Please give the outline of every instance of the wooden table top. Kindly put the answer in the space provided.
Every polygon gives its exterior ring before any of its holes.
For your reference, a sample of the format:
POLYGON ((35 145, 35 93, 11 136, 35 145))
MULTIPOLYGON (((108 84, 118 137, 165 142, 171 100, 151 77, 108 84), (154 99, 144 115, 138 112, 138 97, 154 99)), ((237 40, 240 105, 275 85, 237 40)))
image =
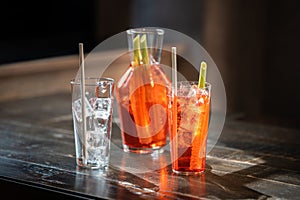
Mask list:
MULTIPOLYGON (((109 199, 296 199, 300 197, 300 149, 299 130, 265 125, 227 119, 222 134, 217 143, 209 153, 207 159, 207 169, 204 175, 196 176, 182 176, 174 175, 171 171, 171 166, 167 165, 163 168, 142 173, 138 169, 124 170, 124 166, 130 161, 130 156, 120 150, 121 139, 119 127, 114 123, 112 138, 113 147, 111 153, 111 167, 105 172, 98 170, 86 170, 80 169, 76 166, 74 140, 71 110, 71 95, 64 93, 50 95, 0 103, 0 170, 1 190, 13 197, 21 194, 28 197, 36 195, 62 197, 66 198, 109 199), (113 163, 121 163, 119 166, 113 163)), ((167 163, 169 158, 167 150, 155 159, 162 160, 167 163)))

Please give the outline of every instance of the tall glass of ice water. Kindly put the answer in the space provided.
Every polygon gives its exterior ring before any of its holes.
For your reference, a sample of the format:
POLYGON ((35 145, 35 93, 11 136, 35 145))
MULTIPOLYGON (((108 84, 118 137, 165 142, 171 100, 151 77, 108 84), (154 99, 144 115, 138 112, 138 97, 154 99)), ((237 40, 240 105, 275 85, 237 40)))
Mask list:
POLYGON ((84 97, 85 115, 83 119, 82 108, 81 85, 80 80, 71 80, 72 98, 72 110, 75 142, 76 158, 76 162, 79 167, 90 168, 92 169, 107 168, 109 163, 111 133, 112 127, 113 98, 114 80, 110 78, 85 78, 85 92, 84 97), (85 126, 83 121, 85 117, 85 126))

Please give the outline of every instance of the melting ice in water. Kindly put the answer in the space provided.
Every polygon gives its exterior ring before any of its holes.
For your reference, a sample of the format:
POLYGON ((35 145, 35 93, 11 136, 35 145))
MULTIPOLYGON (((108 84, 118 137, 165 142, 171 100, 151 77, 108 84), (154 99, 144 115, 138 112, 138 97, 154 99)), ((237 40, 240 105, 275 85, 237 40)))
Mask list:
POLYGON ((87 157, 87 161, 91 163, 98 163, 99 161, 103 161, 101 162, 108 160, 108 151, 109 145, 108 147, 109 142, 108 139, 105 134, 100 134, 96 131, 87 131, 87 153, 88 151, 87 157))
POLYGON ((108 160, 109 140, 108 134, 109 129, 108 129, 110 117, 112 113, 111 112, 111 103, 112 103, 110 98, 93 98, 89 100, 91 104, 94 112, 93 111, 92 119, 90 119, 91 129, 87 138, 88 140, 88 146, 89 160, 94 160, 95 162, 98 160, 103 161, 108 160))
MULTIPOLYGON (((76 119, 80 122, 82 122, 82 111, 81 107, 82 109, 81 99, 78 99, 72 103, 72 108, 75 114, 76 119)), ((85 110, 87 118, 89 116, 92 116, 93 112, 93 110, 87 98, 85 96, 85 106, 86 110, 85 110)))
MULTIPOLYGON (((87 127, 86 136, 86 146, 88 155, 87 156, 87 161, 90 163, 96 163, 108 160, 109 141, 108 136, 108 131, 109 131, 108 127, 111 114, 111 103, 112 103, 110 98, 92 98, 89 100, 85 99, 86 105, 86 129, 87 127)), ((82 122, 81 113, 81 99, 77 99, 73 104, 73 110, 75 113, 76 119, 80 122, 82 122)))

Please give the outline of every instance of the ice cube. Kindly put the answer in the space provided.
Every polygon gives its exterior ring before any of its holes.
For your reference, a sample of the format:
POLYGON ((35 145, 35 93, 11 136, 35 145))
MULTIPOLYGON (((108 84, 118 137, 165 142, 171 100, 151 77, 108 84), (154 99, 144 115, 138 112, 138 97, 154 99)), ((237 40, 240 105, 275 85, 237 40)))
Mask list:
MULTIPOLYGON (((73 111, 75 114, 76 119, 80 122, 82 121, 82 108, 81 99, 79 99, 75 100, 72 104, 72 107, 73 111)), ((85 111, 86 117, 91 116, 92 116, 93 112, 93 110, 90 103, 89 104, 89 100, 85 97, 85 109, 86 107, 85 111)))
POLYGON ((93 104, 95 121, 95 126, 102 129, 106 128, 105 129, 104 131, 107 131, 107 127, 109 122, 109 119, 112 113, 110 112, 112 112, 111 107, 112 109, 112 104, 111 106, 112 100, 109 98, 96 98, 93 104))
POLYGON ((94 101, 93 106, 93 107, 95 111, 95 117, 98 118, 104 119, 108 119, 108 117, 109 117, 111 113, 110 114, 111 110, 111 99, 109 98, 98 98, 94 101))
POLYGON ((190 98, 191 97, 195 97, 197 94, 199 89, 196 85, 192 85, 187 96, 190 98))
POLYGON ((184 130, 180 129, 179 128, 178 137, 178 147, 181 148, 187 148, 191 145, 192 141, 192 132, 188 132, 184 130))
POLYGON ((103 134, 100 132, 96 130, 97 131, 88 131, 87 134, 87 153, 88 151, 87 157, 87 161, 90 163, 96 163, 100 161, 98 160, 104 161, 107 159, 108 153, 109 141, 105 134, 103 134))
POLYGON ((183 111, 182 114, 180 123, 180 127, 185 130, 188 131, 194 132, 193 131, 197 125, 199 118, 199 114, 200 110, 199 112, 192 111, 187 109, 183 111))
POLYGON ((107 128, 106 128, 108 124, 108 119, 102 118, 95 118, 95 127, 100 128, 102 132, 103 131, 106 131, 107 128))
POLYGON ((95 110, 99 110, 108 111, 110 108, 111 103, 111 99, 109 98, 96 98, 94 102, 93 103, 93 107, 95 110))
POLYGON ((104 80, 104 82, 99 82, 100 92, 104 94, 105 93, 106 93, 108 86, 107 88, 107 84, 104 80))
POLYGON ((95 129, 94 116, 89 116, 87 117, 86 118, 86 127, 87 131, 94 131, 95 129))
POLYGON ((199 95, 199 96, 198 100, 197 105, 200 106, 204 104, 208 103, 209 99, 209 95, 207 91, 203 89, 204 90, 200 90, 199 95))
POLYGON ((103 138, 107 138, 105 136, 105 134, 102 134, 97 131, 87 131, 87 139, 88 147, 99 147, 103 145, 103 138))
POLYGON ((109 90, 108 90, 110 87, 108 82, 104 81, 100 81, 99 83, 98 81, 98 85, 96 89, 96 93, 97 97, 101 97, 103 98, 108 96, 109 92, 109 90))
MULTIPOLYGON (((196 105, 194 101, 189 98, 180 98, 180 108, 179 106, 180 112, 180 119, 179 126, 183 131, 188 132, 194 132, 194 130, 198 123, 200 111, 199 106, 196 105)), ((192 98, 194 98, 193 96, 192 98)))

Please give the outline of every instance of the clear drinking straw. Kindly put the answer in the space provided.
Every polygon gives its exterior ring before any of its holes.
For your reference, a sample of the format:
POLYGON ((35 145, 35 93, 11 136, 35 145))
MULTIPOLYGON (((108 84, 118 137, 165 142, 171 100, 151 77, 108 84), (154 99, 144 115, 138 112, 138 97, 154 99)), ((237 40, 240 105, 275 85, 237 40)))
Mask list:
POLYGON ((86 166, 87 162, 87 158, 86 160, 87 153, 86 146, 86 120, 85 116, 86 116, 85 95, 85 77, 84 62, 84 58, 83 43, 79 43, 79 68, 81 65, 81 98, 82 114, 83 138, 82 136, 83 144, 83 162, 86 166))
POLYGON ((172 47, 172 83, 174 86, 173 93, 172 91, 173 95, 177 96, 177 58, 176 58, 177 56, 176 47, 172 47))

